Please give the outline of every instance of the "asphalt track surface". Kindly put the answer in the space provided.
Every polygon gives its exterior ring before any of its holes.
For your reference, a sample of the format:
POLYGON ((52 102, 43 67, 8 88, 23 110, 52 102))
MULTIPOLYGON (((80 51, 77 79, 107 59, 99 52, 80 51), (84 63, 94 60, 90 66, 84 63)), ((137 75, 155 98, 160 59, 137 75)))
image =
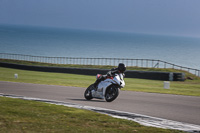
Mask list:
POLYGON ((25 83, 20 83, 8 82, 0 81, 0 93, 7 94, 11 94, 21 96, 32 97, 44 99, 48 99, 55 100, 72 103, 88 106, 100 107, 103 108, 122 111, 139 114, 162 118, 175 121, 188 123, 191 124, 200 125, 200 97, 186 96, 174 95, 164 94, 148 93, 140 92, 124 91, 120 91, 120 94, 115 101, 109 103, 103 100, 95 99, 89 101, 85 100, 83 95, 86 88, 72 87, 61 86, 49 85, 44 85, 25 83))

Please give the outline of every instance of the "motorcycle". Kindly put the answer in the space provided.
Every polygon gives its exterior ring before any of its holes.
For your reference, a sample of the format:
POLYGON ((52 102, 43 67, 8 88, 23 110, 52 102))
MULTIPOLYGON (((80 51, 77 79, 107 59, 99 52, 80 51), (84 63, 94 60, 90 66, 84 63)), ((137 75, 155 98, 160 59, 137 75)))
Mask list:
MULTIPOLYGON (((90 100, 94 98, 100 99, 104 99, 104 97, 107 102, 111 102, 117 98, 119 94, 119 90, 122 88, 124 88, 125 84, 124 78, 124 74, 120 73, 118 74, 116 73, 114 77, 107 77, 106 79, 102 81, 98 84, 97 88, 94 87, 94 84, 91 84, 85 91, 84 96, 86 100, 90 100)), ((98 78, 102 75, 98 74, 97 73, 97 78, 98 78)))

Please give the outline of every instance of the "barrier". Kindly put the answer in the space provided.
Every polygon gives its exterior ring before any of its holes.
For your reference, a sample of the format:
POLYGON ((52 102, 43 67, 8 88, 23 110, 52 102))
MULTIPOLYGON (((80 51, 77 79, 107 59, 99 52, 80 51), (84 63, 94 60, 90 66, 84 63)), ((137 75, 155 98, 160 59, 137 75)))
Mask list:
MULTIPOLYGON (((55 67, 37 66, 20 65, 18 64, 6 63, 0 62, 0 67, 12 68, 16 69, 27 70, 36 71, 49 72, 66 73, 76 74, 89 75, 94 75, 94 76, 99 73, 101 74, 105 74, 110 70, 104 69, 99 69, 75 68, 71 68, 55 67)), ((180 73, 162 72, 142 71, 135 71, 129 70, 125 72, 127 78, 132 78, 149 79, 155 80, 172 81, 184 81, 185 77, 184 73, 180 73)))

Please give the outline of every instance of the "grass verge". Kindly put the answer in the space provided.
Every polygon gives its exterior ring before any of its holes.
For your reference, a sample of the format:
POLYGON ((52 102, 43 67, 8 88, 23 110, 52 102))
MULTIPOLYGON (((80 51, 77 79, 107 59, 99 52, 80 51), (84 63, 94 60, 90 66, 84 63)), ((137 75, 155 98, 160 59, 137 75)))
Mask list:
MULTIPOLYGON (((69 86, 82 87, 86 88, 87 87, 94 82, 96 77, 94 76, 78 75, 74 74, 54 73, 41 72, 13 69, 0 67, 0 79, 1 81, 22 82, 28 83, 43 84, 54 85, 69 86), (19 76, 17 80, 16 78, 15 80, 14 75, 16 72, 19 76)), ((170 82, 170 89, 165 89, 163 88, 164 84, 163 81, 153 80, 139 79, 129 78, 125 78, 126 86, 121 90, 137 91, 144 92, 161 93, 172 94, 181 95, 200 96, 200 84, 199 80, 188 80, 184 82, 180 82, 174 81, 170 82)))
POLYGON ((143 126, 135 122, 121 119, 113 118, 107 115, 97 113, 90 111, 72 108, 67 107, 63 106, 44 103, 33 101, 28 101, 19 99, 15 99, 3 97, 0 97, 0 132, 5 133, 10 132, 8 133, 29 132, 100 132, 98 133, 107 132, 111 132, 116 133, 118 132, 123 133, 134 132, 147 133, 145 132, 153 133, 158 132, 169 133, 178 133, 182 131, 170 130, 143 126))

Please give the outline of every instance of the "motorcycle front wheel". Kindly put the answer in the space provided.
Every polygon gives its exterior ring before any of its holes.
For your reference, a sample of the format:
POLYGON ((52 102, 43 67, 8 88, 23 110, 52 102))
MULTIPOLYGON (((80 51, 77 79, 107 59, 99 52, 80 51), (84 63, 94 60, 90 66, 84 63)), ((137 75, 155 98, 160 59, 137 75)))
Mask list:
POLYGON ((111 102, 116 99, 119 94, 119 90, 117 86, 113 85, 112 85, 106 89, 105 98, 105 99, 107 102, 111 102))
POLYGON ((93 98, 91 92, 94 87, 93 83, 92 85, 89 86, 85 91, 84 96, 86 100, 91 100, 93 98))

